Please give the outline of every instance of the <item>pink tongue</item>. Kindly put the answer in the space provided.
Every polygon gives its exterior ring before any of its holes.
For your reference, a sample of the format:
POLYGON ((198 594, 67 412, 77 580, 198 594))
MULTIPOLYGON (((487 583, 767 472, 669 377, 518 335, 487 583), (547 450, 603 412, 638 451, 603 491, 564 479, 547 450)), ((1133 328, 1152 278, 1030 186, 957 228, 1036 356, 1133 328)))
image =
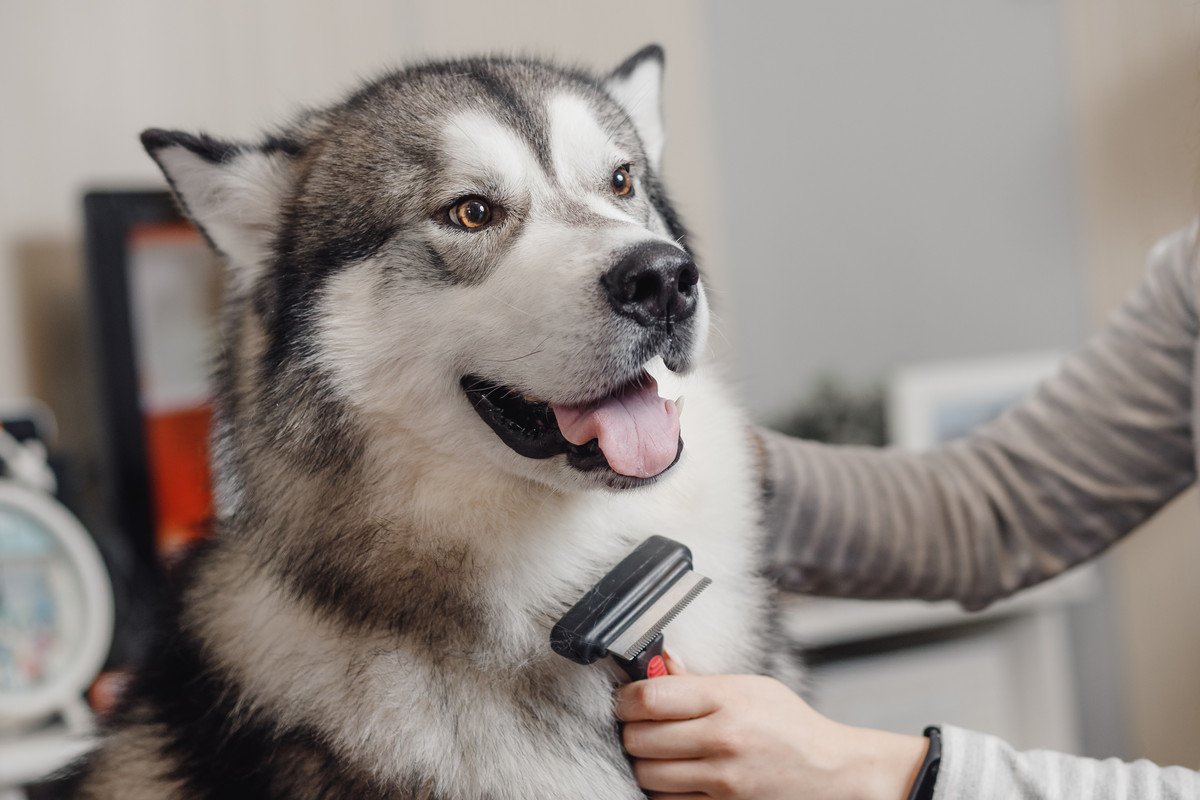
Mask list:
POLYGON ((647 379, 644 384, 588 405, 578 406, 551 405, 563 436, 572 444, 583 445, 595 438, 610 467, 618 473, 631 477, 646 478, 658 475, 673 463, 677 454, 680 428, 679 414, 674 402, 659 397, 654 379, 647 379))

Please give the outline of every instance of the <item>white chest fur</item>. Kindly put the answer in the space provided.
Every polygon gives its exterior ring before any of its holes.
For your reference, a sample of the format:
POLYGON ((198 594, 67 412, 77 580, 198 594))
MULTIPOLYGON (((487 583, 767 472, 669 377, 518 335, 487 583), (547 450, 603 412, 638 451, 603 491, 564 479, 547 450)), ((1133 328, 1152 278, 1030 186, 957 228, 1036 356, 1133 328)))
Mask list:
POLYGON ((427 780, 436 794, 457 798, 640 797, 614 739, 611 672, 602 665, 583 667, 561 659, 548 649, 549 628, 564 606, 645 537, 658 533, 690 546, 697 570, 713 579, 713 585, 666 630, 667 644, 694 672, 732 672, 758 669, 762 653, 766 586, 756 575, 759 512, 755 476, 741 418, 715 387, 697 385, 697 378, 690 381, 683 425, 685 455, 663 482, 646 489, 622 493, 597 493, 554 504, 526 519, 526 530, 499 532, 479 544, 489 566, 482 591, 487 608, 479 641, 458 651, 435 649, 393 633, 346 629, 341 621, 299 601, 268 577, 229 574, 200 598, 194 616, 215 657, 243 686, 250 704, 283 724, 315 727, 346 758, 391 781, 427 780))

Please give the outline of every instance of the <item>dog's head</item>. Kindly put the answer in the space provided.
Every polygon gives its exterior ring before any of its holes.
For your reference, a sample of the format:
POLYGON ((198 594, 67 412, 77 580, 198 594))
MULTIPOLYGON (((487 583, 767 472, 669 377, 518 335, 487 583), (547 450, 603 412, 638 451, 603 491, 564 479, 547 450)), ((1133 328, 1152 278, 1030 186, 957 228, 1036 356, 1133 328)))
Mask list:
POLYGON ((602 486, 625 488, 652 481, 672 466, 682 449, 677 407, 660 395, 645 366, 659 357, 674 372, 693 368, 705 341, 709 313, 699 272, 658 178, 664 138, 660 107, 662 51, 648 46, 603 79, 526 60, 474 59, 413 67, 373 81, 340 105, 308 115, 279 135, 257 144, 226 143, 208 137, 153 130, 142 141, 164 171, 183 208, 231 263, 230 292, 243 337, 225 358, 246 360, 236 371, 260 374, 264 388, 304 375, 289 393, 261 391, 262 401, 286 408, 296 394, 324 397, 370 427, 366 435, 429 448, 445 457, 470 460, 559 487, 602 486))

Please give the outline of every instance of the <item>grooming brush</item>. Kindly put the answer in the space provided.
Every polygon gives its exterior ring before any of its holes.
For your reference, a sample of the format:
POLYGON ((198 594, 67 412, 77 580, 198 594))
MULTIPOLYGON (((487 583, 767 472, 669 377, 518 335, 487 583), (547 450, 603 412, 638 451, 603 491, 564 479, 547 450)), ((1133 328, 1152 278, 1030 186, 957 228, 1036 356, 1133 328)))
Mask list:
POLYGON ((551 647, 558 654, 579 664, 591 664, 608 655, 635 681, 668 674, 662 654, 664 642, 663 629, 712 582, 693 571, 692 553, 686 546, 662 536, 651 536, 596 583, 554 626, 551 633, 551 647))

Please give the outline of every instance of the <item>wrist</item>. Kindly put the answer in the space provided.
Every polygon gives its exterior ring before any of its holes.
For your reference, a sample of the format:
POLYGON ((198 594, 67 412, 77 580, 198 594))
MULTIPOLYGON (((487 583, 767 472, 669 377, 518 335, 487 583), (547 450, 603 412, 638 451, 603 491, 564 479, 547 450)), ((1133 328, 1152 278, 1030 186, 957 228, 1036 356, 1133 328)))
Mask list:
POLYGON ((867 729, 853 729, 854 738, 857 742, 855 763, 848 765, 855 788, 854 796, 860 800, 907 800, 929 747, 929 740, 923 736, 906 735, 867 729))

